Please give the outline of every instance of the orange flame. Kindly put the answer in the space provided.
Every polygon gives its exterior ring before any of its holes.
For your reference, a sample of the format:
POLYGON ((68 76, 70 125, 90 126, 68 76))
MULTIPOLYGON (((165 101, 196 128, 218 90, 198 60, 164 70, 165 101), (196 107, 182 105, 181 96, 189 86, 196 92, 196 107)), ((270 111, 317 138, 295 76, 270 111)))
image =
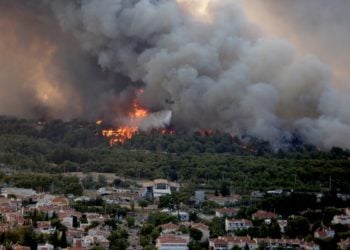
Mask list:
MULTIPOLYGON (((118 143, 122 144, 126 142, 124 141, 130 140, 133 136, 139 132, 139 126, 140 122, 148 116, 149 112, 147 109, 140 107, 139 103, 136 101, 134 101, 133 107, 132 111, 128 113, 128 120, 127 124, 117 128, 106 129, 102 131, 102 135, 105 137, 109 138, 109 142, 111 146, 118 143)), ((96 123, 98 124, 102 124, 102 120, 98 120, 96 123)))

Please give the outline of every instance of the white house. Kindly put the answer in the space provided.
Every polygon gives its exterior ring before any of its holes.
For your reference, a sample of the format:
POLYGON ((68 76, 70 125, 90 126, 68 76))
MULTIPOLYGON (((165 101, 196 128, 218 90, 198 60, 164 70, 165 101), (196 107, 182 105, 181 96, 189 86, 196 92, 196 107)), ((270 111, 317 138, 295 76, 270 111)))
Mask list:
POLYGON ((222 218, 223 217, 232 217, 236 216, 239 210, 240 209, 234 208, 219 208, 221 209, 216 209, 215 212, 215 216, 218 217, 222 218))
POLYGON ((247 229, 253 226, 253 225, 252 221, 244 219, 227 219, 226 217, 225 224, 225 230, 226 232, 230 231, 241 230, 247 229))
POLYGON ((180 186, 178 183, 172 182, 167 181, 169 180, 161 179, 156 179, 156 180, 149 182, 144 182, 143 185, 143 189, 142 196, 144 197, 148 197, 155 198, 166 195, 179 190, 180 186))
POLYGON ((332 218, 334 219, 330 222, 333 224, 339 224, 346 225, 350 225, 350 216, 344 215, 336 215, 332 218))

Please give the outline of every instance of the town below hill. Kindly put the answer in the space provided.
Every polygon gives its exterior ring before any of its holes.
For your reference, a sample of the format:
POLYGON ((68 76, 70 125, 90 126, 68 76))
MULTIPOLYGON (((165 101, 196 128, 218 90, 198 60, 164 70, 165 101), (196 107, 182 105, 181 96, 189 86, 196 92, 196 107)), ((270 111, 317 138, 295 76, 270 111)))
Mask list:
POLYGON ((98 124, 76 121, 67 122, 57 121, 41 122, 0 116, 0 184, 1 188, 0 207, 1 216, 0 231, 0 248, 5 249, 38 249, 42 250, 61 249, 127 249, 194 250, 209 249, 220 250, 243 249, 348 249, 350 242, 350 154, 348 150, 337 148, 324 151, 310 145, 306 145, 296 138, 287 148, 273 150, 270 145, 253 138, 238 138, 219 133, 181 133, 163 134, 156 131, 148 133, 139 133, 124 143, 110 145, 109 140, 101 134, 101 128, 98 124))
MULTIPOLYGON (((75 176, 61 176, 64 186, 71 182, 78 183, 84 187, 81 191, 69 193, 63 188, 51 183, 51 191, 45 191, 33 188, 20 188, 3 177, 0 199, 1 222, 0 227, 0 249, 24 250, 37 249, 42 250, 65 249, 69 250, 132 249, 164 250, 168 249, 189 250, 274 249, 294 249, 317 250, 348 249, 350 245, 350 194, 343 194, 332 192, 301 192, 278 190, 254 191, 249 194, 240 194, 232 193, 224 186, 218 190, 204 189, 197 189, 192 185, 180 183, 164 179, 144 180, 134 180, 117 177, 108 179, 104 174, 95 175, 81 173, 75 176)), ((41 175, 32 175, 36 176, 39 180, 41 175)))

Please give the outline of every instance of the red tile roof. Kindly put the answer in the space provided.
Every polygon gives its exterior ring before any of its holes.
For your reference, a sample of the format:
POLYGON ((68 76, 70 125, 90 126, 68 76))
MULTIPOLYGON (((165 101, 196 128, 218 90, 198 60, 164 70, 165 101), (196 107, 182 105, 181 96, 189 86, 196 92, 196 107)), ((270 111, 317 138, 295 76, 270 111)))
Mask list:
POLYGON ((180 244, 178 243, 183 244, 187 244, 187 240, 177 236, 173 235, 163 235, 165 236, 161 236, 156 240, 159 242, 163 244, 165 243, 170 244, 180 244))

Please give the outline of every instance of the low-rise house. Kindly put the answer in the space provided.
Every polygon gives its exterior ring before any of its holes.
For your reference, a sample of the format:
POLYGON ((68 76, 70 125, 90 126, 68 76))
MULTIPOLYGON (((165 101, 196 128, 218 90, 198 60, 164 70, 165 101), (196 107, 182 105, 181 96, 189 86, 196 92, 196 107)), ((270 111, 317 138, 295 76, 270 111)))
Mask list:
POLYGON ((16 244, 12 246, 12 250, 30 250, 32 249, 28 246, 25 246, 17 244, 16 244))
POLYGON ((275 190, 270 190, 266 192, 267 194, 272 195, 282 195, 283 194, 283 190, 281 189, 277 189, 275 190))
POLYGON ((314 238, 321 239, 323 239, 334 238, 335 234, 335 231, 330 228, 323 229, 319 228, 314 232, 314 238))
POLYGON ((88 223, 89 224, 90 224, 94 221, 96 221, 100 223, 103 223, 107 218, 108 220, 108 217, 104 217, 103 215, 96 213, 85 213, 88 223))
POLYGON ((82 237, 78 237, 80 238, 74 238, 71 244, 72 244, 72 247, 77 248, 83 248, 82 245, 82 237))
POLYGON ((52 227, 50 221, 38 221, 37 223, 37 227, 34 231, 38 233, 47 234, 52 234, 54 233, 56 229, 52 227))
POLYGON ((341 250, 348 250, 350 247, 350 238, 346 238, 348 239, 344 239, 339 242, 338 245, 341 250))
POLYGON ((223 217, 227 217, 231 218, 236 216, 239 210, 240 209, 234 208, 222 208, 220 209, 216 209, 215 212, 215 216, 218 217, 222 218, 223 217))
POLYGON ((179 190, 180 186, 178 183, 169 181, 164 179, 156 179, 156 180, 148 182, 144 182, 143 184, 142 197, 147 198, 155 198, 172 193, 179 190))
POLYGON ((168 224, 164 224, 160 226, 162 228, 162 232, 165 234, 173 233, 177 231, 178 231, 179 227, 180 226, 173 223, 166 223, 168 224))
POLYGON ((226 217, 225 224, 225 231, 227 232, 231 231, 242 230, 247 229, 253 226, 253 225, 252 221, 245 219, 227 219, 226 217))
POLYGON ((320 250, 320 246, 317 244, 313 242, 304 242, 301 244, 301 248, 305 250, 320 250))
POLYGON ((214 238, 216 239, 211 239, 209 242, 209 246, 211 250, 229 250, 230 248, 229 249, 229 244, 226 240, 219 238, 214 238))
POLYGON ((279 247, 284 248, 291 249, 295 249, 314 250, 320 250, 320 249, 319 245, 318 245, 313 242, 306 242, 302 240, 296 239, 279 239, 261 238, 257 238, 256 240, 258 244, 259 245, 264 244, 266 245, 266 249, 274 249, 279 247))
POLYGON ((33 189, 19 188, 11 187, 9 188, 2 188, 1 191, 3 196, 8 197, 11 195, 13 195, 17 197, 17 198, 28 199, 31 197, 36 195, 37 193, 33 189))
POLYGON ((69 228, 73 227, 73 216, 68 216, 64 217, 61 219, 61 223, 68 228, 69 228))
POLYGON ((22 215, 16 212, 11 212, 9 213, 5 213, 5 219, 11 226, 22 225, 24 224, 25 220, 22 215))
POLYGON ((86 196, 80 196, 74 199, 75 202, 84 202, 92 200, 89 198, 91 197, 86 196))
POLYGON ((248 246, 249 249, 258 249, 258 245, 256 240, 252 239, 249 237, 228 236, 220 236, 220 237, 213 239, 212 238, 209 242, 209 248, 213 250, 230 250, 234 247, 237 246, 243 249, 248 246))
POLYGON ((88 249, 95 244, 95 241, 93 237, 91 236, 83 236, 81 240, 81 244, 83 249, 88 249))
MULTIPOLYGON (((70 244, 74 246, 76 246, 76 244, 74 244, 78 239, 79 241, 83 237, 84 233, 84 230, 79 228, 69 228, 66 233, 66 236, 68 244, 70 244)), ((80 246, 81 248, 81 245, 80 246)))
POLYGON ((271 219, 275 219, 277 218, 277 214, 271 212, 260 210, 252 214, 252 219, 255 220, 262 220, 271 219))
POLYGON ((36 206, 36 208, 33 208, 44 213, 47 213, 49 218, 52 218, 53 214, 55 213, 57 209, 52 205, 43 205, 39 206, 36 206))
POLYGON ((186 212, 181 211, 179 212, 175 212, 171 213, 172 215, 177 217, 180 220, 178 221, 184 222, 189 221, 189 214, 186 212))
POLYGON ((330 222, 333 224, 339 224, 346 225, 350 225, 350 216, 346 215, 336 215, 332 218, 334 219, 330 222))
POLYGON ((44 206, 53 206, 52 201, 56 196, 48 194, 43 194, 39 196, 36 205, 37 208, 44 206))
POLYGON ((0 226, 0 232, 3 233, 4 233, 10 230, 10 225, 7 223, 1 223, 0 226))
POLYGON ((286 220, 277 220, 277 222, 280 228, 280 232, 283 233, 285 233, 285 230, 288 224, 288 221, 286 220))
POLYGON ((97 192, 98 194, 102 196, 107 195, 113 194, 115 192, 115 188, 111 187, 102 187, 98 189, 97 192))
POLYGON ((157 238, 156 242, 156 246, 157 250, 188 250, 189 237, 187 234, 186 236, 172 235, 166 234, 168 235, 163 235, 157 238))
POLYGON ((254 198, 263 198, 265 195, 265 193, 260 191, 252 191, 251 193, 251 197, 254 198))
POLYGON ((105 227, 99 226, 100 227, 89 229, 88 231, 88 235, 95 237, 100 236, 104 236, 102 237, 108 238, 111 234, 111 229, 110 231, 109 227, 105 227))
POLYGON ((350 216, 350 208, 345 208, 345 214, 348 216, 350 216))
POLYGON ((260 245, 265 245, 265 249, 274 249, 278 248, 289 249, 293 249, 316 250, 320 250, 320 246, 312 242, 306 242, 302 240, 296 239, 281 239, 259 238, 242 237, 232 236, 221 236, 210 240, 209 245, 210 250, 231 250, 235 245, 243 249, 247 247, 251 250, 258 250, 260 245))
POLYGON ((69 205, 69 200, 67 198, 63 197, 56 197, 52 199, 51 204, 51 205, 60 207, 64 207, 69 205))
POLYGON ((94 237, 95 244, 96 244, 101 247, 105 249, 109 249, 110 242, 109 241, 107 238, 101 235, 97 235, 99 236, 94 237))
POLYGON ((38 243, 37 250, 54 250, 54 246, 48 243, 44 244, 39 244, 38 243))

